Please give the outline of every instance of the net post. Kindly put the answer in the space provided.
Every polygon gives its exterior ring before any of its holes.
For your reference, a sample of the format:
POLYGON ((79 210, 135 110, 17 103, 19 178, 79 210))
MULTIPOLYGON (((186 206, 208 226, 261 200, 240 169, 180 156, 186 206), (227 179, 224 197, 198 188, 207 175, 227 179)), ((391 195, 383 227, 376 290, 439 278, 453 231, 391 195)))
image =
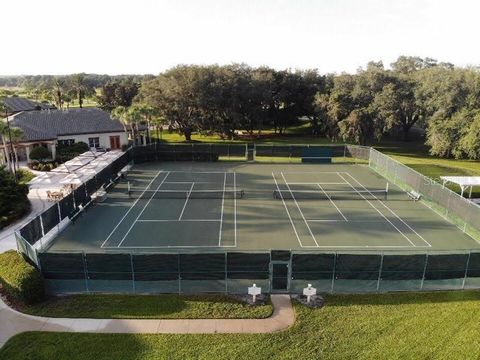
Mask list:
MULTIPOLYGON (((388 180, 386 183, 385 195, 385 199, 386 201, 388 197, 389 185, 388 180)), ((383 254, 382 257, 383 259, 383 254)))

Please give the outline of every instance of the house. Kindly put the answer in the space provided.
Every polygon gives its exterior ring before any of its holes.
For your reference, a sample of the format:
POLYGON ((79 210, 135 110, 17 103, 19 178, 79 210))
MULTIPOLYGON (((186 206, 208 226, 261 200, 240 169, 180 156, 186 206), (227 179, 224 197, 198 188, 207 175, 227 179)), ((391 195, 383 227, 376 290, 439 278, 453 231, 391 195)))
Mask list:
MULTIPOLYGON (((79 142, 87 143, 92 148, 121 149, 123 145, 128 145, 128 139, 124 127, 120 121, 116 119, 112 119, 109 113, 97 108, 84 108, 82 109, 56 110, 24 111, 8 117, 11 127, 17 127, 23 130, 23 137, 15 145, 20 160, 25 160, 30 161, 29 155, 32 148, 39 146, 46 146, 52 155, 52 159, 56 157, 56 149, 57 145, 68 145, 79 142)), ((3 148, 3 143, 0 148, 3 148)))
POLYGON ((41 103, 29 100, 25 98, 19 97, 4 97, 2 100, 8 115, 12 115, 21 112, 28 111, 51 110, 57 109, 52 105, 45 103, 41 103))

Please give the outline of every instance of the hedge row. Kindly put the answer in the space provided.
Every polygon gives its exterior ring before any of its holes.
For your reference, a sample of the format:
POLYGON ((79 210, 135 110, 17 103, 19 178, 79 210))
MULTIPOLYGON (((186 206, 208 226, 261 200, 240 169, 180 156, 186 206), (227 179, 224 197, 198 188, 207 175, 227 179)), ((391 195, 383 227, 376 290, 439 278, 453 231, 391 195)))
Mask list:
POLYGON ((43 278, 40 272, 33 266, 28 263, 22 256, 22 255, 14 251, 10 251, 0 254, 0 284, 2 288, 2 293, 11 301, 21 302, 25 304, 30 304, 37 303, 43 300, 45 296, 45 290, 43 278))

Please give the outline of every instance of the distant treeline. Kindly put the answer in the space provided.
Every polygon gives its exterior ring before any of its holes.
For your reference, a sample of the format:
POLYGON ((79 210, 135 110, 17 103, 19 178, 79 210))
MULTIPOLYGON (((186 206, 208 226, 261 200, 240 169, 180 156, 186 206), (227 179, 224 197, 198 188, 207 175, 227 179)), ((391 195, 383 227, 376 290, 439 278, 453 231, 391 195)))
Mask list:
POLYGON ((386 135, 399 137, 407 141, 412 128, 416 127, 425 133, 427 144, 434 155, 462 158, 480 159, 480 73, 477 67, 459 67, 427 58, 401 56, 387 68, 380 62, 371 62, 353 74, 320 74, 315 70, 276 70, 266 67, 254 68, 244 64, 199 66, 195 65, 181 65, 168 70, 157 76, 140 76, 110 77, 99 75, 77 74, 65 77, 24 77, 23 87, 30 91, 41 89, 43 99, 51 99, 60 107, 76 98, 80 104, 83 98, 90 96, 95 98, 100 107, 111 112, 135 132, 140 121, 155 124, 173 124, 189 141, 192 131, 216 133, 227 138, 233 138, 237 130, 245 130, 254 135, 267 128, 272 128, 279 134, 302 119, 310 122, 309 130, 312 135, 362 144, 380 140, 386 135))
MULTIPOLYGON (((57 79, 64 82, 72 75, 61 75, 57 76, 51 75, 26 75, 4 76, 0 75, 0 87, 11 87, 34 88, 41 88, 57 79)), ((96 74, 82 74, 84 77, 87 83, 96 88, 100 87, 111 81, 120 81, 126 79, 130 79, 136 82, 141 82, 145 79, 153 78, 153 75, 118 75, 96 74)))

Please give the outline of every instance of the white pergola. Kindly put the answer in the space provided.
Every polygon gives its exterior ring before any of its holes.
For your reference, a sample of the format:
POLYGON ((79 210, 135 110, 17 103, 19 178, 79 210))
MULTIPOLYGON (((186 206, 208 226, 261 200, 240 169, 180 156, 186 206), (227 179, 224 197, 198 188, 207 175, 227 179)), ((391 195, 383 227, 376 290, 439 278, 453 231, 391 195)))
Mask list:
POLYGON ((34 189, 40 192, 41 197, 46 196, 46 190, 57 191, 61 189, 66 185, 79 185, 87 181, 106 167, 123 154, 123 152, 117 150, 104 153, 93 153, 89 151, 82 154, 73 159, 68 161, 49 172, 40 175, 32 179, 28 184, 30 189, 34 189))
POLYGON ((440 176, 443 181, 443 186, 444 186, 448 183, 453 183, 459 185, 461 190, 461 196, 463 197, 464 194, 467 190, 469 193, 468 197, 471 198, 472 190, 473 187, 480 186, 480 176, 440 176))

